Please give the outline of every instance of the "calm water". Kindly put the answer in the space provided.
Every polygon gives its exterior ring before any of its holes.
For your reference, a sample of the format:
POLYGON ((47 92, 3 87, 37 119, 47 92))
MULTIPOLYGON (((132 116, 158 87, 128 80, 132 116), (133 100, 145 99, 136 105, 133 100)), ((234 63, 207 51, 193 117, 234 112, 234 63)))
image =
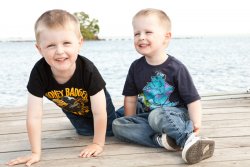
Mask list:
MULTIPOLYGON (((221 37, 219 38, 199 38, 173 39, 171 42, 167 52, 168 53, 182 61, 188 68, 200 94, 227 92, 243 92, 250 88, 250 37, 221 37)), ((0 69, 0 107, 9 107, 25 105, 27 94, 26 86, 31 69, 40 56, 36 50, 33 42, 0 42, 0 58, 1 62, 0 69)), ((133 60, 140 57, 134 50, 132 40, 114 41, 95 41, 85 42, 81 52, 81 54, 93 61, 101 73, 107 84, 107 87, 111 94, 113 100, 121 100, 124 98, 121 94, 128 69, 133 60)))

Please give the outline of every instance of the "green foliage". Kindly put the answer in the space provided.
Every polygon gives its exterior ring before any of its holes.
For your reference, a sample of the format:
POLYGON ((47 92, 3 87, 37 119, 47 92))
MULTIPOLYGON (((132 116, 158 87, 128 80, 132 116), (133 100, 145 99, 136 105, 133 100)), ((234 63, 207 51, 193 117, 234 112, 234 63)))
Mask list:
POLYGON ((95 19, 90 20, 89 16, 87 16, 89 15, 83 12, 77 12, 73 14, 79 19, 80 24, 80 28, 82 35, 85 40, 96 40, 100 39, 98 38, 99 28, 98 21, 99 20, 95 19))

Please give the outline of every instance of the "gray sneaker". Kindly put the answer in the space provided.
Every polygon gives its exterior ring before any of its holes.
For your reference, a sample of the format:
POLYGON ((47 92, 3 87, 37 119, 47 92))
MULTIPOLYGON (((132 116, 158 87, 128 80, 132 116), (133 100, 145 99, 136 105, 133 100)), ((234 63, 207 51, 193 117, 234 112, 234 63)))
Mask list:
POLYGON ((183 149, 182 153, 182 157, 185 162, 190 164, 194 164, 199 162, 204 159, 206 159, 212 156, 214 152, 215 143, 214 140, 206 138, 196 137, 193 133, 187 140, 183 149))
POLYGON ((159 144, 162 148, 163 147, 169 151, 178 151, 182 148, 179 146, 178 146, 174 140, 175 139, 173 139, 165 134, 159 135, 160 134, 156 134, 154 137, 155 142, 159 144))

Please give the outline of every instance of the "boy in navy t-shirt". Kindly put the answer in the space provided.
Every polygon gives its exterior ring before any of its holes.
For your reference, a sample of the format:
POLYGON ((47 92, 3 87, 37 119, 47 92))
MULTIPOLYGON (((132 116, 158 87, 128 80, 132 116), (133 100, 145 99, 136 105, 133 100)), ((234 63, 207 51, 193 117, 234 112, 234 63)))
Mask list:
POLYGON ((136 51, 144 56, 134 61, 130 67, 124 87, 123 92, 124 98, 124 107, 118 110, 119 114, 124 109, 125 117, 117 118, 113 123, 113 131, 115 136, 122 140, 132 142, 151 147, 163 147, 171 151, 175 151, 182 150, 182 157, 184 161, 190 164, 198 163, 203 159, 211 157, 214 151, 214 141, 210 139, 205 139, 198 136, 201 126, 201 106, 200 97, 194 85, 191 77, 186 67, 180 61, 164 52, 167 47, 171 38, 171 23, 169 18, 163 11, 155 9, 145 9, 138 12, 133 18, 134 40, 134 44, 136 51))

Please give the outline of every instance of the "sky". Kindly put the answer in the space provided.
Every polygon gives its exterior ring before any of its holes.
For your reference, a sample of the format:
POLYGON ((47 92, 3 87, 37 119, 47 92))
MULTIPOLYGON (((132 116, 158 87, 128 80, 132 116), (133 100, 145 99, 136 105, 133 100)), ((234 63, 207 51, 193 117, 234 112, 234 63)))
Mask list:
POLYGON ((33 28, 36 20, 41 14, 47 10, 54 9, 63 9, 73 13, 82 11, 88 14, 92 20, 94 18, 99 21, 100 30, 99 37, 104 38, 122 38, 124 37, 133 38, 133 32, 131 22, 133 15, 140 10, 144 8, 157 8, 165 11, 172 21, 172 36, 175 37, 207 36, 242 35, 246 35, 250 36, 250 6, 247 0, 102 0, 21 0, 6 0, 1 2, 0 11, 0 19, 1 23, 0 30, 0 39, 34 39, 34 32, 33 28))

